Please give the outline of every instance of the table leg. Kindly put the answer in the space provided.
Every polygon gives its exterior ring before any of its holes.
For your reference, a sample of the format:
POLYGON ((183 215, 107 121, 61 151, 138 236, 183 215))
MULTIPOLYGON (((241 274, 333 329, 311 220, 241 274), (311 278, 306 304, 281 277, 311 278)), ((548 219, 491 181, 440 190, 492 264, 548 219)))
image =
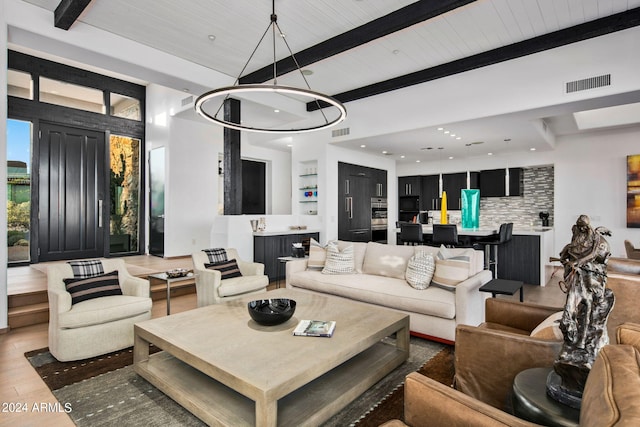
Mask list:
POLYGON ((256 427, 276 427, 277 423, 277 401, 267 401, 260 398, 256 403, 256 427))
POLYGON ((524 302, 523 294, 524 286, 520 287, 520 302, 524 302))
POLYGON ((149 342, 141 338, 138 334, 134 332, 135 333, 134 338, 134 354, 133 352, 134 360, 134 364, 146 361, 149 359, 149 342))
POLYGON ((167 307, 167 316, 170 315, 170 282, 171 284, 170 280, 167 279, 166 283, 167 285, 167 295, 166 299, 167 307))

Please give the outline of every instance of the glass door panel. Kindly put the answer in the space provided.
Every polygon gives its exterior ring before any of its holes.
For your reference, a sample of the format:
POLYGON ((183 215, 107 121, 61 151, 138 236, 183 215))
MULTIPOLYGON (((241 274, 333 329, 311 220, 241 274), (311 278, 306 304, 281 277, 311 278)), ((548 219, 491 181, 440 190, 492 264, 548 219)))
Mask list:
POLYGON ((8 263, 30 262, 30 227, 31 193, 30 173, 31 169, 31 146, 32 126, 31 122, 9 119, 7 125, 7 205, 8 263))

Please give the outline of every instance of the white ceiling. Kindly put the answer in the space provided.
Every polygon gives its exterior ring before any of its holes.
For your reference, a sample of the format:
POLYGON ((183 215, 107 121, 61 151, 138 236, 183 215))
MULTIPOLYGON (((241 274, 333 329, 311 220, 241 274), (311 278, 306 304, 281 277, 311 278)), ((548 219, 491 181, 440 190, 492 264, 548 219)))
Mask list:
MULTIPOLYGON (((449 62, 500 47, 639 7, 640 0, 479 0, 429 20, 304 67, 314 73, 307 78, 312 89, 332 95, 449 62)), ((185 0, 93 0, 79 18, 81 22, 141 43, 223 73, 236 78, 270 22, 271 1, 185 0)), ((279 24, 295 53, 390 13, 414 2, 409 0, 276 0, 275 7, 279 24)), ((571 110, 512 114, 444 125, 446 129, 466 137, 448 155, 463 156, 473 154, 474 150, 492 151, 519 148, 551 149, 537 129, 543 123, 558 135, 578 132, 571 110), (467 146, 471 142, 485 143, 467 146)), ((431 147, 436 148, 452 138, 432 127, 359 140, 349 140, 339 143, 356 149, 363 145, 373 152, 390 151, 399 162, 415 161, 417 149, 431 147), (405 152, 413 152, 411 160, 399 158, 405 152)), ((273 57, 271 41, 267 40, 256 53, 246 72, 250 72, 270 64, 273 57)), ((278 78, 278 84, 303 85, 299 73, 293 72, 278 78)), ((51 11, 58 5, 59 0, 24 0, 51 11)), ((289 55, 283 44, 278 42, 277 60, 289 55)), ((611 98, 611 106, 621 102, 611 98)))

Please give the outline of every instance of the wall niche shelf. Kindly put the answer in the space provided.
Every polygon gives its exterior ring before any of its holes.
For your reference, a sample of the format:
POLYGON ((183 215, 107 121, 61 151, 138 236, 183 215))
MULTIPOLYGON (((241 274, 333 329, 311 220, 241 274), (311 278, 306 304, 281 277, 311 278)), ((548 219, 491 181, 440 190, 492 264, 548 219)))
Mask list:
POLYGON ((299 213, 303 215, 317 215, 318 211, 318 174, 317 161, 308 161, 304 162, 300 162, 298 168, 298 197, 299 213))

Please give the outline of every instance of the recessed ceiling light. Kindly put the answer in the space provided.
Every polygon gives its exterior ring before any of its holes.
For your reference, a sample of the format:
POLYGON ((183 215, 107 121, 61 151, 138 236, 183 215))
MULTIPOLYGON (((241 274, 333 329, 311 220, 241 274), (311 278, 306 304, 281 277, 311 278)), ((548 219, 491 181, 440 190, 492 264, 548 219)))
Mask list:
POLYGON ((448 156, 450 157, 447 159, 451 160, 455 158, 453 156, 448 156))
POLYGON ((536 149, 537 148, 534 147, 530 148, 530 151, 536 151, 536 149))
POLYGON ((455 134, 450 134, 450 137, 454 137, 457 135, 455 134))
POLYGON ((214 41, 216 38, 216 36, 212 34, 210 34, 207 36, 210 41, 214 41))
POLYGON ((490 152, 486 154, 489 156, 492 156, 493 154, 494 153, 490 152))
POLYGON ((416 160, 416 163, 420 163, 421 161, 420 160, 416 160))
POLYGON ((404 159, 405 157, 405 155, 401 155, 400 158, 404 159))
POLYGON ((400 50, 396 49, 391 52, 395 55, 398 55, 400 52, 400 50))
POLYGON ((309 76, 313 74, 314 72, 312 70, 308 69, 304 69, 303 71, 302 69, 302 74, 305 76, 309 76))
POLYGON ((451 132, 447 130, 443 132, 445 133, 443 134, 448 134, 451 132))
POLYGON ((456 136, 456 140, 461 140, 462 138, 458 136, 457 138, 456 136))
POLYGON ((381 152, 383 153, 381 154, 385 154, 389 153, 385 150, 381 152))
POLYGON ((275 114, 276 113, 279 113, 281 111, 278 109, 274 109, 275 114))
POLYGON ((445 129, 441 127, 440 127, 436 129, 439 131, 441 131, 445 129))
POLYGON ((287 144, 287 147, 293 147, 293 144, 287 144))
POLYGON ((360 145, 360 148, 366 148, 366 146, 367 145, 364 144, 360 145))

